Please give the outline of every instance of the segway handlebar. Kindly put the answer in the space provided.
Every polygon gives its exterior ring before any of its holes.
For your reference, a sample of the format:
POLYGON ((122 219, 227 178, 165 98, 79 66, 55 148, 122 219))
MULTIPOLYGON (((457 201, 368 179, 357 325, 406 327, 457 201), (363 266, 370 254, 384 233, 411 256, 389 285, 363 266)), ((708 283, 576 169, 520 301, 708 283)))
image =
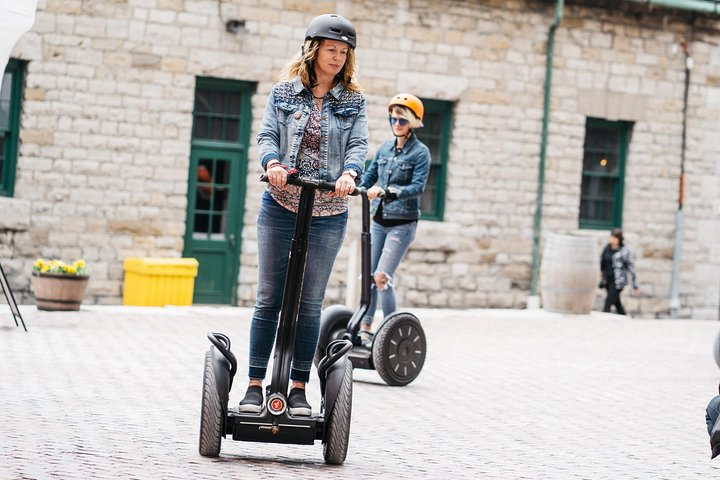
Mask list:
MULTIPOLYGON (((299 172, 295 169, 288 169, 287 183, 292 185, 334 192, 335 190, 335 183, 320 180, 301 177, 299 176, 299 172)), ((349 193, 350 196, 367 195, 367 189, 356 186, 353 191, 349 193)), ((269 181, 266 173, 261 176, 260 181, 265 182, 269 181)))
POLYGON ((224 334, 216 332, 210 332, 206 335, 210 341, 225 358, 227 359, 231 366, 230 371, 230 376, 231 382, 237 370, 237 361, 233 353, 230 351, 231 345, 229 338, 224 334))

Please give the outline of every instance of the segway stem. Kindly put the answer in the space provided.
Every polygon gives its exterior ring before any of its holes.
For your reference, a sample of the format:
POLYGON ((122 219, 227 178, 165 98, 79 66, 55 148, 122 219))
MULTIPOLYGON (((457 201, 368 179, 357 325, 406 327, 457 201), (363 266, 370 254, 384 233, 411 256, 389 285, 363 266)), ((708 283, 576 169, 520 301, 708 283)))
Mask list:
MULTIPOLYGON (((296 217, 295 228, 290 250, 288 267, 285 280, 282 305, 274 352, 271 382, 269 386, 268 395, 279 393, 287 397, 288 392, 288 384, 294 350, 296 327, 308 248, 308 241, 316 190, 335 191, 334 183, 319 180, 300 178, 297 170, 293 169, 288 172, 287 183, 302 187, 300 199, 296 217)), ((357 187, 350 195, 357 195, 361 192, 357 187)), ((261 177, 261 181, 268 181, 266 174, 261 177)))

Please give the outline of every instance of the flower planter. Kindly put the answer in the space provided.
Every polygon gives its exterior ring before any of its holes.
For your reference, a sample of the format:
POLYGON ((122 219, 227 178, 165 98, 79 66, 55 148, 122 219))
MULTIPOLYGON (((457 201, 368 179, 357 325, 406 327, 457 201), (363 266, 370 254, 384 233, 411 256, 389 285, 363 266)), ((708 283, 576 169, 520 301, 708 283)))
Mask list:
POLYGON ((71 275, 55 273, 47 273, 32 271, 32 284, 38 310, 53 311, 76 311, 80 309, 80 305, 83 299, 87 285, 89 277, 88 275, 71 275))

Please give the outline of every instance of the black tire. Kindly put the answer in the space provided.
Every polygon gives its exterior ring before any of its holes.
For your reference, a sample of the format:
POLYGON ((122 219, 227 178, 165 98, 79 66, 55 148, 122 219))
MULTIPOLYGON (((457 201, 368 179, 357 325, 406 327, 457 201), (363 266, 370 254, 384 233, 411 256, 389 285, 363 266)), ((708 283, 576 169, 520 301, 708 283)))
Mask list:
POLYGON ((199 452, 202 456, 211 457, 216 457, 220 454, 223 424, 225 413, 223 403, 218 393, 216 376, 212 358, 212 351, 210 350, 206 353, 205 360, 205 367, 203 379, 203 385, 200 429, 199 440, 199 452))
POLYGON ((354 313, 346 307, 331 307, 322 315, 319 338, 313 361, 316 367, 325 355, 327 346, 333 341, 341 338, 346 331, 348 322, 354 313))
POLYGON ((720 367, 720 331, 716 337, 714 344, 714 357, 717 365, 720 367))
POLYGON ((326 441, 323 446, 323 451, 325 462, 329 464, 338 465, 342 464, 346 459, 349 443, 349 437, 350 431, 352 406, 353 368, 350 360, 345 360, 345 370, 342 383, 336 399, 327 421, 326 427, 326 441))
POLYGON ((381 326, 375 336, 372 353, 374 366, 380 376, 389 386, 404 386, 412 382, 420 373, 423 367, 427 351, 426 338, 419 320, 412 314, 402 312, 391 315, 381 326))

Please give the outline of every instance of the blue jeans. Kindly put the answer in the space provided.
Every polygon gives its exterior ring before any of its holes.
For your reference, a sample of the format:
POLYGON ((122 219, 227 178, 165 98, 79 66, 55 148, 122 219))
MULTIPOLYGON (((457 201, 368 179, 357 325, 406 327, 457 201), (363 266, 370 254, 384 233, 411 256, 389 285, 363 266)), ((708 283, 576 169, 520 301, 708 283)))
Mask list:
POLYGON ((383 290, 378 291, 374 283, 371 289, 371 302, 367 313, 362 320, 363 324, 371 325, 376 310, 379 294, 384 318, 397 310, 396 296, 392 278, 403 257, 414 239, 417 227, 417 221, 393 227, 385 227, 373 221, 371 227, 371 270, 373 274, 383 272, 388 276, 388 282, 383 290))
MULTIPOLYGON (((264 379, 278 326, 288 262, 288 255, 294 231, 296 214, 282 207, 266 191, 263 196, 257 221, 258 265, 259 269, 256 302, 250 330, 249 367, 249 378, 264 379)), ((321 311, 326 288, 336 257, 342 244, 346 229, 348 213, 324 217, 313 217, 310 229, 306 266, 302 288, 290 379, 308 383, 312 361, 318 341, 321 311)))

